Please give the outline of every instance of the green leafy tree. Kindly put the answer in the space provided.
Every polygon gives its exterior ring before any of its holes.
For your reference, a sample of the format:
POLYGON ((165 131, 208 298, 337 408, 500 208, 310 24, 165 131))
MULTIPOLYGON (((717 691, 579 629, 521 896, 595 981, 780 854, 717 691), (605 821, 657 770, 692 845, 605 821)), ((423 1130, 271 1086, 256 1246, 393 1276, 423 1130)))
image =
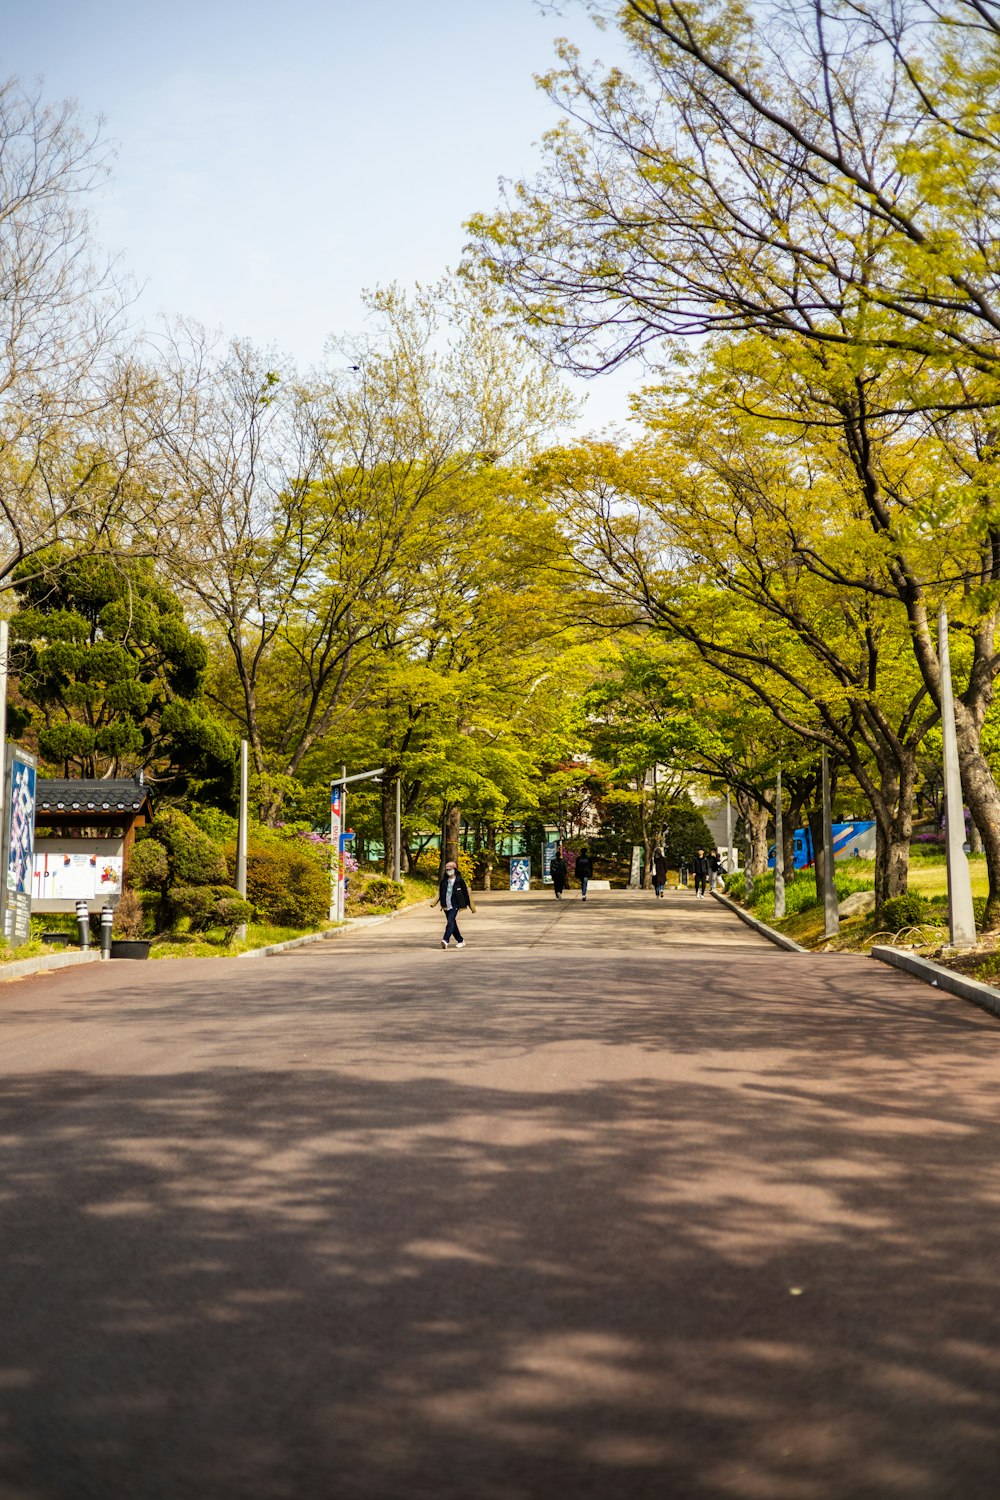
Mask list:
POLYGON ((204 642, 187 626, 179 600, 158 581, 149 563, 59 554, 48 554, 44 574, 28 563, 17 586, 18 609, 11 619, 12 671, 16 681, 15 727, 33 736, 43 761, 67 775, 102 777, 143 772, 167 794, 192 793, 231 797, 235 743, 201 695, 208 657, 204 642))

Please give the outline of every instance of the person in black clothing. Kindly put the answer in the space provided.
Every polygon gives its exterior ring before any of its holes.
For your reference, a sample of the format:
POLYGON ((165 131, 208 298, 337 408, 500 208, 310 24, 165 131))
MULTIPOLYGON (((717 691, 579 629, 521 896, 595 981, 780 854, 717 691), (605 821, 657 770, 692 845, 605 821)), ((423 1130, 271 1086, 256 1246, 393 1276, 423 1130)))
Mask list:
POLYGON ((586 848, 583 848, 576 861, 575 870, 581 882, 582 900, 586 903, 588 885, 593 873, 593 866, 592 861, 586 848))
POLYGON ((464 942, 457 923, 458 915, 461 910, 474 909, 471 896, 465 881, 458 869, 455 861, 447 861, 439 883, 439 891, 437 900, 446 916, 446 926, 444 935, 441 941, 441 948, 447 949, 452 935, 456 940, 456 946, 460 948, 464 947, 464 942))
POLYGON ((655 894, 658 899, 663 897, 667 873, 667 861, 662 849, 658 848, 653 852, 652 867, 653 885, 655 894))
POLYGON ((704 899, 706 883, 711 871, 711 862, 703 847, 699 846, 692 864, 694 878, 695 894, 700 899, 704 899))
POLYGON ((686 888, 688 884, 688 863, 686 857, 682 856, 679 865, 679 881, 682 886, 686 888))
POLYGON ((568 865, 563 855, 561 848, 559 848, 550 863, 550 872, 557 900, 561 898, 566 885, 568 876, 568 865))

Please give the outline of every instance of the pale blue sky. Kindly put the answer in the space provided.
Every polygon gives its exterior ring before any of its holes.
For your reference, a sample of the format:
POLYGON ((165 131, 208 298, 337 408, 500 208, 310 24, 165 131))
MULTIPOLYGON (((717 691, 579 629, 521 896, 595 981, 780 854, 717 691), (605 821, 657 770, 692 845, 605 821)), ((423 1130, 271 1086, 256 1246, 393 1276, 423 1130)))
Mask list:
MULTIPOLYGON (((464 218, 497 202, 497 177, 529 174, 539 159, 533 144, 558 118, 531 78, 552 63, 554 37, 568 33, 588 54, 609 57, 615 42, 595 32, 579 6, 569 5, 562 16, 542 15, 532 0, 176 0, 154 4, 126 0, 38 0, 17 6, 6 0, 2 72, 42 81, 46 98, 75 97, 85 118, 101 114, 118 151, 112 182, 95 209, 100 234, 143 288, 137 314, 146 321, 179 313, 288 351, 304 366, 318 359, 327 336, 360 328, 359 291, 368 284, 432 280, 461 257, 464 218)), ((625 390, 643 377, 640 371, 589 384, 583 426, 596 427, 625 416, 625 390)))

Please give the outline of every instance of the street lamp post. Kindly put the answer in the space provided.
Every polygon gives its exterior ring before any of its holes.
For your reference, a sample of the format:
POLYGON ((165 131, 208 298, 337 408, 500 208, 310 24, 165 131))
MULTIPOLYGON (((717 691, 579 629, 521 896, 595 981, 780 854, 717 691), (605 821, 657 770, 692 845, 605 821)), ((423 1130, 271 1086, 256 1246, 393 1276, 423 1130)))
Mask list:
POLYGON ((825 747, 822 752, 821 776, 822 780, 822 818, 823 868, 823 889, 825 922, 824 937, 829 938, 839 934, 839 915, 834 873, 834 855, 832 831, 832 814, 828 756, 825 747))
POLYGON ((783 838, 782 784, 781 767, 779 762, 776 779, 775 818, 775 864, 774 887, 774 914, 776 919, 786 916, 785 876, 784 867, 783 838))
MULTIPOLYGON (((239 805, 236 868, 236 891, 245 901, 247 890, 248 809, 248 741, 241 738, 239 762, 239 805)), ((246 940, 247 927, 245 922, 239 925, 236 931, 237 940, 242 942, 246 940)))
POLYGON ((964 806, 957 746, 953 693, 950 668, 950 652, 946 611, 943 606, 939 612, 938 641, 941 681, 941 719, 942 723, 946 828, 947 875, 950 939, 952 947, 971 947, 977 943, 970 871, 965 848, 964 806))

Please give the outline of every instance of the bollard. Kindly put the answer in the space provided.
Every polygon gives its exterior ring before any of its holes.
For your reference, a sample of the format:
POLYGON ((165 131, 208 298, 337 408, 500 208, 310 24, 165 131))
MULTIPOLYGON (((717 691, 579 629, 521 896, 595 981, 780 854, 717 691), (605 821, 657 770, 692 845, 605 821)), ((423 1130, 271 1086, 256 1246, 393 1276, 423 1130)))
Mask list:
POLYGON ((114 909, 106 904, 102 909, 101 916, 101 949, 102 959, 109 959, 111 955, 112 935, 112 930, 114 918, 114 909))
POLYGON ((76 904, 76 913, 78 924, 80 949, 88 950, 90 946, 90 924, 88 903, 84 900, 78 900, 76 904))

